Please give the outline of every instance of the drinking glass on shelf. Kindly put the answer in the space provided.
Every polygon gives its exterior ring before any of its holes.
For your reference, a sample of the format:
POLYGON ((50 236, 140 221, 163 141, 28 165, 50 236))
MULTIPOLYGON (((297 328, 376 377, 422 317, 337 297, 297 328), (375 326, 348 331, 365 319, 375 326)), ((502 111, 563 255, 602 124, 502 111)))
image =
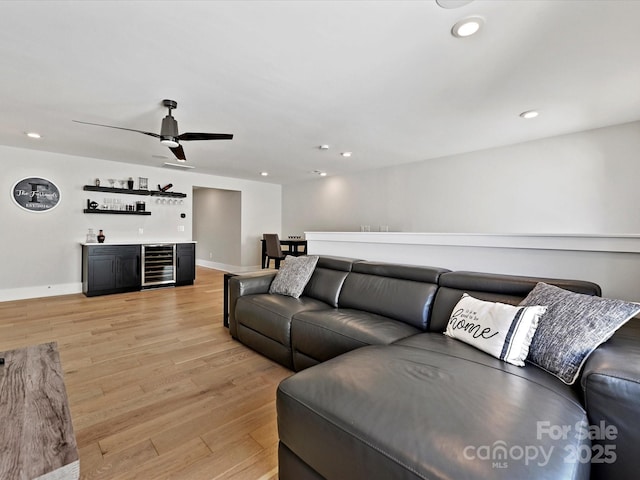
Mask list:
POLYGON ((108 180, 110 184, 111 188, 113 188, 115 183, 115 179, 110 178, 109 180, 108 178, 108 180))

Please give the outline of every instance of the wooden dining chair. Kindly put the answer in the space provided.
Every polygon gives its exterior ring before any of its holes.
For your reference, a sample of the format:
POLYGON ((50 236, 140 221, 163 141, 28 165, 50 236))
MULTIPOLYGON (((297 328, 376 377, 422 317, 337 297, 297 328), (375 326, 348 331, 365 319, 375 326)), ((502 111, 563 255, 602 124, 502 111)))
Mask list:
POLYGON ((271 259, 274 259, 276 269, 279 269, 281 260, 283 260, 285 257, 281 249, 279 237, 277 234, 263 234, 263 238, 265 242, 265 246, 267 259, 267 269, 269 266, 271 259))

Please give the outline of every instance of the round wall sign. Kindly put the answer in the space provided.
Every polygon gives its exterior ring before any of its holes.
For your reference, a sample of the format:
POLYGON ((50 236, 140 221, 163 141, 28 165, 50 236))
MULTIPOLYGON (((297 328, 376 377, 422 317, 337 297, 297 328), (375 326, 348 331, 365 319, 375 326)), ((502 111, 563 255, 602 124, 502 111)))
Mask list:
POLYGON ((59 204, 61 195, 58 187, 52 182, 46 179, 39 177, 29 177, 18 181, 13 187, 12 192, 12 198, 19 207, 32 212, 45 212, 54 208, 59 204))

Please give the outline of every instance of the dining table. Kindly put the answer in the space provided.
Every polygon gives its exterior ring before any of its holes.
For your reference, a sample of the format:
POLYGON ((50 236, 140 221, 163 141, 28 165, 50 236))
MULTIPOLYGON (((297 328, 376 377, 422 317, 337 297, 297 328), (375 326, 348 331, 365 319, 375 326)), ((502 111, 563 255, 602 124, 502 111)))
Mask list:
MULTIPOLYGON (((299 256, 307 254, 307 241, 301 238, 293 238, 289 237, 280 239, 280 244, 283 254, 286 255, 299 256), (285 249, 281 247, 288 247, 285 249)), ((269 260, 266 253, 266 244, 264 239, 261 239, 261 264, 263 269, 268 268, 269 260)))

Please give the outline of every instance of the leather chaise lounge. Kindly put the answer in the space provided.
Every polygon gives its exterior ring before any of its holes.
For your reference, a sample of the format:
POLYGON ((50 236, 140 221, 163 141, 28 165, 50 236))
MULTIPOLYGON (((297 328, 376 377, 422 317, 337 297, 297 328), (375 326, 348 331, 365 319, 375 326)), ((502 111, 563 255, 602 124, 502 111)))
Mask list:
POLYGON ((263 272, 230 278, 230 335, 262 354, 297 372, 280 384, 277 394, 280 478, 284 480, 357 479, 632 479, 640 469, 636 448, 640 440, 640 323, 633 318, 588 358, 578 382, 570 386, 536 365, 514 366, 442 333, 463 292, 482 300, 518 305, 540 281, 582 294, 600 296, 600 287, 591 282, 450 271, 446 269, 378 263, 321 256, 300 299, 267 293, 276 272, 263 272))

